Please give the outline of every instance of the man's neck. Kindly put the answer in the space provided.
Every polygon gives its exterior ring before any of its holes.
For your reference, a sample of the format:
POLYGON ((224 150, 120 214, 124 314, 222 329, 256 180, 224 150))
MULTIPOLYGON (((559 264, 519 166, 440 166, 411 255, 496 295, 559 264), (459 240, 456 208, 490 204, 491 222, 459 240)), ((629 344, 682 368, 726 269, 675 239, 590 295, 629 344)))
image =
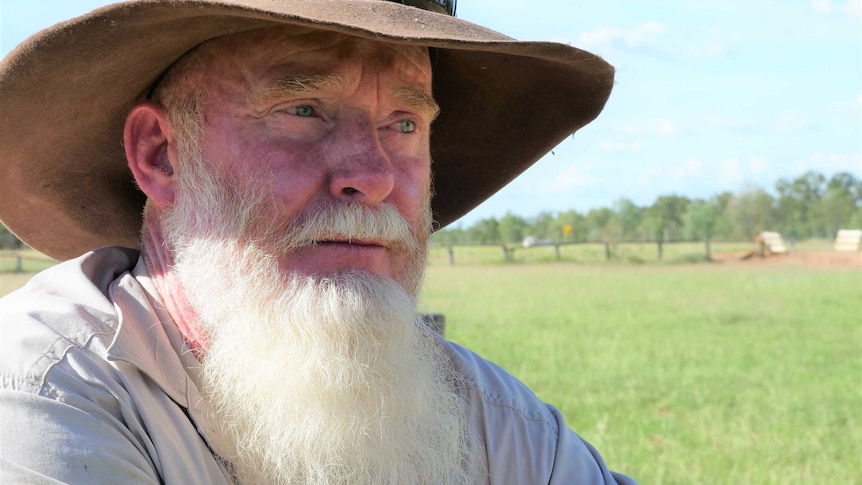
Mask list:
POLYGON ((156 218, 145 214, 145 225, 143 233, 143 256, 146 267, 166 309, 190 347, 199 358, 203 357, 209 342, 205 333, 199 323, 195 312, 186 299, 185 294, 177 276, 173 270, 174 258, 164 239, 161 228, 156 218))

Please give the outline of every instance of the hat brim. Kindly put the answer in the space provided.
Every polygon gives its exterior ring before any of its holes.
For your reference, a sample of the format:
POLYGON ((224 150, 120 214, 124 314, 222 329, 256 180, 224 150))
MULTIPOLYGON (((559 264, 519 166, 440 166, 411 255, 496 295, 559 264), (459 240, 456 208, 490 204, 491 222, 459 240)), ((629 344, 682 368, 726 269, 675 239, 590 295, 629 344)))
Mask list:
POLYGON ((312 27, 390 42, 435 47, 433 91, 442 111, 434 125, 431 140, 435 193, 431 206, 440 228, 462 216, 528 168, 563 139, 594 119, 604 106, 613 85, 613 68, 599 57, 567 45, 543 42, 522 42, 456 18, 380 0, 322 1, 318 0, 246 1, 136 1, 109 6, 40 32, 16 47, 0 64, 0 220, 28 245, 54 258, 67 259, 104 245, 139 247, 143 195, 135 186, 122 148, 124 118, 163 71, 192 47, 215 37, 276 25, 312 27))

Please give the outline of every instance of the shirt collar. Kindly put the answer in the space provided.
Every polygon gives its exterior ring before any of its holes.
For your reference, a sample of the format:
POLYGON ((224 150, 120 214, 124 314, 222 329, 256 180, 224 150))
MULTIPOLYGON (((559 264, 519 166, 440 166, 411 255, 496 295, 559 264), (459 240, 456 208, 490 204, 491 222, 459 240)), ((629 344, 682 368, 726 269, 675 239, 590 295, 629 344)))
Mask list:
POLYGON ((185 408, 200 433, 213 449, 213 439, 220 436, 212 419, 205 419, 211 415, 207 402, 202 397, 199 386, 201 372, 200 363, 185 341, 176 325, 164 307, 144 264, 142 257, 131 272, 120 275, 110 286, 109 293, 118 314, 119 325, 114 338, 107 350, 108 360, 122 361, 134 366, 149 377, 176 403, 185 408))

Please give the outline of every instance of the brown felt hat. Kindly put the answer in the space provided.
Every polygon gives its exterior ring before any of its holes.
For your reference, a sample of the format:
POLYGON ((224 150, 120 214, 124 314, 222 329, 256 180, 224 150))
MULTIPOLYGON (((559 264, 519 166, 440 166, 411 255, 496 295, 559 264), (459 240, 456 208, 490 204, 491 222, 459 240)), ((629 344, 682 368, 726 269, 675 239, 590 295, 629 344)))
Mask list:
POLYGON ((613 82, 613 68, 597 56, 564 44, 520 41, 443 13, 436 3, 447 4, 452 0, 404 0, 423 9, 383 0, 153 0, 118 3, 51 27, 27 39, 0 62, 0 220, 28 245, 58 259, 68 259, 100 246, 115 245, 138 248, 144 195, 136 187, 126 162, 122 144, 125 116, 169 66, 191 48, 214 37, 275 25, 295 25, 323 29, 384 41, 433 47, 436 53, 432 91, 443 110, 434 125, 431 142, 435 189, 432 204, 435 218, 442 227, 460 217, 516 177, 565 138, 595 118, 607 101, 613 82))

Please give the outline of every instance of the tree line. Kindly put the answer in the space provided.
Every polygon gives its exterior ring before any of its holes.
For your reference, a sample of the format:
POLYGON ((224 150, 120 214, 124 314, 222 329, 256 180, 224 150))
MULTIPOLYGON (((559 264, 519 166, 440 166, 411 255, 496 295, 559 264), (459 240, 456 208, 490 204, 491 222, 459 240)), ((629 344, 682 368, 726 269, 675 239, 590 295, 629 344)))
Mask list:
POLYGON ((862 228, 862 180, 847 172, 838 173, 829 178, 812 170, 792 179, 780 179, 775 183, 774 194, 756 186, 749 186, 737 193, 723 192, 706 199, 692 199, 676 195, 659 196, 651 206, 641 207, 626 198, 619 199, 612 206, 592 209, 585 213, 571 210, 556 213, 544 212, 528 219, 508 212, 502 218, 485 218, 466 228, 456 227, 437 231, 433 236, 436 243, 442 245, 522 243, 528 237, 538 242, 699 241, 751 241, 763 230, 779 231, 786 240, 814 238, 833 238, 838 230, 844 228, 862 228))

